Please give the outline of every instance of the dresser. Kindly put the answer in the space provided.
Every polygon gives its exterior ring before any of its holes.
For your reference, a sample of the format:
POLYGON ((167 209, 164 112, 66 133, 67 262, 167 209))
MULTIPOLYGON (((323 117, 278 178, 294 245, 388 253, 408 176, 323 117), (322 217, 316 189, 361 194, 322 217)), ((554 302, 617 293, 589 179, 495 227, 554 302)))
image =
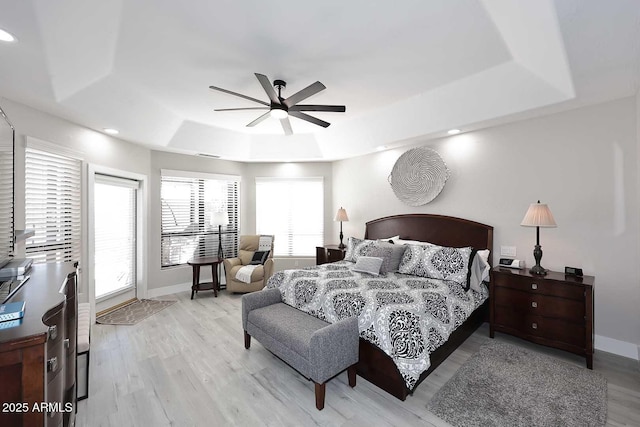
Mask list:
POLYGON ((593 322, 593 299, 594 276, 575 277, 556 272, 549 272, 544 276, 531 275, 527 270, 515 270, 497 267, 492 270, 492 278, 490 284, 490 337, 494 337, 496 331, 509 334, 540 344, 560 349, 584 356, 588 368, 592 370, 594 333, 593 322))
POLYGON ((316 247, 316 265, 319 265, 343 260, 346 252, 346 248, 339 248, 338 245, 326 245, 321 247, 316 247))
POLYGON ((77 284, 74 266, 70 263, 34 264, 29 273, 30 277, 7 302, 25 301, 25 313, 21 323, 17 326, 0 329, 0 426, 30 427, 71 426, 75 424, 75 408, 76 342, 77 284))

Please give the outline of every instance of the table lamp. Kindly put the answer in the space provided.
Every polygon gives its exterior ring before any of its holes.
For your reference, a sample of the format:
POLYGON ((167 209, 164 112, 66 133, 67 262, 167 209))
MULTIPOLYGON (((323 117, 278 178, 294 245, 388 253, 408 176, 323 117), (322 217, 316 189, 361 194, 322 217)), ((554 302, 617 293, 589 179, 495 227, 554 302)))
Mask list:
POLYGON ((536 263, 530 270, 530 273, 536 275, 545 275, 546 271, 540 264, 543 252, 542 252, 539 239, 539 228, 542 227, 552 228, 557 226, 552 214, 550 210, 546 204, 541 204, 539 201, 530 205, 520 226, 536 227, 536 244, 533 253, 536 263))
POLYGON ((339 221, 340 223, 340 232, 339 236, 340 240, 340 244, 337 246, 341 249, 345 248, 345 246, 343 242, 343 237, 342 222, 345 221, 349 221, 346 211, 343 207, 342 207, 338 209, 335 219, 333 220, 335 221, 339 221))

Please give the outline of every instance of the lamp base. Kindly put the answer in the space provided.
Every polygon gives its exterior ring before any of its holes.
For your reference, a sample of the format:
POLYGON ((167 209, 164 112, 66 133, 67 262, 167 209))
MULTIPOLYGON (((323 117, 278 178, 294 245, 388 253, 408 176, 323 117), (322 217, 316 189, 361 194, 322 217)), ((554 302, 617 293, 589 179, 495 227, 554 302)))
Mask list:
POLYGON ((539 265, 535 265, 529 270, 530 274, 535 275, 546 275, 548 271, 539 265))
POLYGON ((343 249, 347 247, 346 246, 345 244, 341 242, 338 246, 339 249, 343 249))
POLYGON ((536 262, 535 265, 528 271, 533 275, 546 275, 547 273, 546 269, 543 268, 540 264, 541 259, 543 253, 539 244, 536 244, 533 252, 534 258, 536 262))

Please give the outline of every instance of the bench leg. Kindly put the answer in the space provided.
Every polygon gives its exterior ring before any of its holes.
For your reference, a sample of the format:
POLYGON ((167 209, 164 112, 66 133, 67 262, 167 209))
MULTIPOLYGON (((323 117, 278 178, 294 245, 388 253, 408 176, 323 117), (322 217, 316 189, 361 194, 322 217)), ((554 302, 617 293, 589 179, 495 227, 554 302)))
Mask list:
POLYGON ((244 343, 245 349, 249 349, 250 348, 251 340, 251 336, 246 332, 248 331, 244 331, 244 343))
POLYGON ((325 391, 326 383, 319 384, 314 382, 315 386, 315 388, 316 408, 321 411, 324 407, 325 395, 325 391))
POLYGON ((356 386, 356 364, 349 366, 347 369, 349 386, 353 388, 354 387, 356 386))

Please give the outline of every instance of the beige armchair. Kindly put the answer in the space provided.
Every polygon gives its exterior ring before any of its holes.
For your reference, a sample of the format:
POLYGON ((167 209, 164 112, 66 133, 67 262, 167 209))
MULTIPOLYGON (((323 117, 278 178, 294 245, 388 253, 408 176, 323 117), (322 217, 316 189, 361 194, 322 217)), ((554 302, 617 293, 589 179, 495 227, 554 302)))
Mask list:
POLYGON ((253 257, 254 253, 258 250, 260 235, 240 235, 239 256, 236 258, 228 258, 223 260, 226 276, 226 288, 228 292, 233 292, 246 293, 262 290, 273 273, 273 250, 274 244, 272 235, 272 240, 271 249, 267 259, 264 264, 257 267, 251 274, 251 283, 246 283, 236 280, 237 271, 244 265, 249 265, 253 257))

